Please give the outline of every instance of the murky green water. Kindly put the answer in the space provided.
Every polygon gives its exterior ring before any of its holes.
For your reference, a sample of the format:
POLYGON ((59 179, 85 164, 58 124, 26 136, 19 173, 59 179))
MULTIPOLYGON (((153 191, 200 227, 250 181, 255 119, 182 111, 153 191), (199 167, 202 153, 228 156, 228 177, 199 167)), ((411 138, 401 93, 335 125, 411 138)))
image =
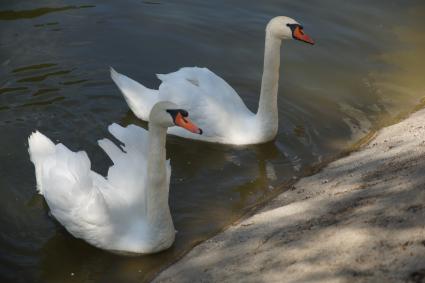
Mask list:
POLYGON ((307 167, 339 152, 381 122, 411 110, 425 95, 424 68, 425 56, 425 4, 421 1, 388 0, 366 1, 351 0, 297 1, 194 1, 145 1, 137 0, 115 1, 39 1, 12 0, 0 2, 0 282, 139 282, 145 280, 184 252, 197 241, 207 238, 239 217, 245 209, 275 193, 279 184, 299 174, 307 167), (285 42, 282 49, 282 66, 279 103, 279 134, 275 141, 264 145, 245 147, 222 146, 169 138, 167 147, 173 169, 170 204, 178 233, 175 245, 168 251, 155 255, 128 258, 109 254, 72 237, 50 216, 43 198, 36 194, 34 171, 27 154, 27 137, 35 128, 75 150, 84 149, 88 152, 95 170, 105 174, 110 162, 95 142, 107 134, 106 127, 112 122, 142 124, 129 111, 120 93, 109 78, 108 67, 112 66, 151 87, 159 86, 153 73, 166 73, 184 66, 206 66, 228 81, 240 94, 250 108, 256 110, 260 86, 265 24, 275 14, 295 17, 318 43, 314 47, 295 42, 285 42))

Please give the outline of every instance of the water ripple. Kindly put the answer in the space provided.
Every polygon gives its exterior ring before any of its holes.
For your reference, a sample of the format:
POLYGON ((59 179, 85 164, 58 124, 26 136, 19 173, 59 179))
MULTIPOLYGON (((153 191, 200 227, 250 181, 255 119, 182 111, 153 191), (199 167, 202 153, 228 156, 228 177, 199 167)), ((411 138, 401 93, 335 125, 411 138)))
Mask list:
POLYGON ((96 7, 93 5, 82 5, 78 6, 74 6, 52 7, 42 7, 34 9, 28 10, 17 10, 19 11, 12 10, 8 10, 0 11, 0 20, 9 21, 14 20, 27 19, 36 18, 50 13, 59 12, 63 11, 70 10, 96 7))

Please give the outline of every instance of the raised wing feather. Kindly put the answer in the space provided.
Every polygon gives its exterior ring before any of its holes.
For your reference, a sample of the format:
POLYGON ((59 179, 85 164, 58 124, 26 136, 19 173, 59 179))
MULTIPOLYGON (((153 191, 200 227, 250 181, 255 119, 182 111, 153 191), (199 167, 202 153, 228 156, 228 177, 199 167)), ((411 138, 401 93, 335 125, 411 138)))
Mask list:
MULTIPOLYGON (((108 248, 114 249, 113 243, 118 244, 120 242, 112 239, 127 229, 131 229, 131 223, 143 223, 143 211, 147 165, 148 143, 148 134, 146 130, 133 125, 122 127, 113 123, 109 128, 110 132, 125 145, 119 147, 107 139, 100 140, 99 144, 115 164, 109 168, 107 179, 90 169, 90 160, 85 152, 73 152, 61 144, 55 144, 39 132, 33 133, 29 139, 29 152, 36 169, 37 182, 40 186, 39 190, 44 196, 54 217, 72 234, 76 237, 84 239, 93 245, 104 248, 108 242, 108 248)), ((167 161, 167 181, 169 185, 171 169, 167 161)))
POLYGON ((125 199, 126 204, 125 206, 129 208, 137 202, 138 205, 144 205, 144 184, 146 179, 147 161, 148 132, 144 129, 134 125, 130 125, 126 127, 122 127, 117 124, 111 124, 108 128, 111 134, 123 143, 122 148, 117 146, 108 139, 103 139, 98 142, 100 146, 108 155, 114 164, 109 168, 107 177, 108 183, 115 189, 111 194, 119 196, 125 199))
MULTIPOLYGON (((158 75, 158 78, 162 80, 159 90, 159 100, 163 101, 166 100, 173 102, 185 109, 190 113, 190 117, 197 125, 203 129, 204 135, 203 139, 210 137, 217 141, 226 136, 226 132, 232 124, 243 123, 242 119, 253 116, 251 111, 246 107, 242 100, 233 88, 222 79, 206 68, 192 67, 194 68, 185 67, 176 72, 164 75, 158 75)), ((177 127, 169 128, 169 133, 191 138, 196 139, 202 138, 200 136, 188 132, 177 127)))
POLYGON ((94 186, 92 176, 93 172, 90 169, 90 161, 85 152, 72 152, 68 148, 61 144, 54 145, 49 139, 37 131, 31 135, 29 139, 29 152, 36 168, 37 185, 40 186, 39 192, 43 194, 49 206, 52 215, 65 226, 68 231, 76 237, 83 238, 95 246, 100 246, 102 242, 109 234, 110 227, 103 224, 107 223, 109 215, 106 203, 101 192, 94 186), (103 239, 97 235, 105 235, 103 239))

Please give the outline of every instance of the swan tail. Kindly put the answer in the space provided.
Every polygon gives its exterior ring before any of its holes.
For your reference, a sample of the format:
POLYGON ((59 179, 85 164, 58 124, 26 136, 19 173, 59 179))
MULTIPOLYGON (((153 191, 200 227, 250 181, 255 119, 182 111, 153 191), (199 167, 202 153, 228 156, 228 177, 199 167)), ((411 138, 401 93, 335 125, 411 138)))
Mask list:
POLYGON ((44 195, 54 216, 58 218, 62 219, 57 214, 73 211, 76 206, 88 202, 86 198, 91 198, 91 194, 94 193, 90 167, 90 161, 87 155, 84 151, 77 152, 73 152, 62 144, 57 144, 55 153, 43 163, 43 174, 42 178, 44 183, 44 195))
POLYGON ((158 102, 158 92, 159 91, 147 88, 141 84, 130 78, 124 75, 117 72, 111 66, 110 71, 111 77, 120 90, 124 97, 128 105, 134 114, 139 118, 143 120, 148 121, 150 112, 154 104, 158 102))
POLYGON ((42 172, 43 162, 50 156, 55 153, 55 146, 53 142, 48 138, 42 134, 40 132, 36 131, 29 136, 28 141, 29 146, 28 151, 30 156, 30 160, 31 160, 35 167, 36 178, 37 186, 37 192, 43 195, 42 172))
POLYGON ((37 191, 41 194, 46 194, 46 190, 58 190, 69 185, 73 186, 78 183, 80 188, 87 188, 91 186, 90 171, 90 161, 87 155, 84 151, 77 152, 73 152, 62 144, 55 145, 49 138, 37 131, 32 133, 28 139, 30 160, 31 160, 35 167, 37 184, 37 191))
MULTIPOLYGON (((49 138, 37 131, 28 137, 30 159, 34 163, 36 174, 38 192, 44 196, 52 214, 71 234, 78 238, 83 238, 93 245, 100 246, 102 239, 97 236, 99 231, 104 231, 108 213, 106 202, 102 193, 97 187, 93 179, 95 173, 90 170, 91 164, 86 152, 82 151, 75 153, 62 144, 55 145, 49 138)), ((103 177, 99 176, 96 178, 101 178, 100 183, 104 181, 103 177)))

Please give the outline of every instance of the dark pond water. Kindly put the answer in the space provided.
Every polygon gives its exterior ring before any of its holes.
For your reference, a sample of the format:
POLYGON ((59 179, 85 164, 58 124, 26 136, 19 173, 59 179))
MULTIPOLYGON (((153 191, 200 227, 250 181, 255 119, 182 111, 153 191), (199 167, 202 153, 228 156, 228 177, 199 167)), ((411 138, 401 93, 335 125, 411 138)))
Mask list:
POLYGON ((147 279, 183 253, 195 243, 212 235, 236 219, 248 208, 275 193, 281 183, 299 174, 307 167, 340 152, 370 130, 402 113, 411 111, 425 95, 424 69, 425 55, 424 47, 425 7, 423 1, 386 0, 368 1, 350 0, 296 1, 292 0, 268 1, 237 0, 233 1, 163 0, 148 1, 136 0, 114 1, 85 0, 41 1, 10 0, 0 2, 0 282, 139 282, 147 279), (27 154, 27 136, 36 129, 76 150, 86 149, 92 161, 92 168, 104 174, 111 163, 95 142, 107 134, 106 127, 112 122, 142 124, 130 112, 119 92, 108 76, 109 65, 151 87, 157 87, 159 83, 153 74, 173 71, 182 66, 206 66, 228 81, 241 95, 249 108, 256 111, 262 70, 264 28, 269 19, 277 15, 287 15, 297 19, 317 42, 314 47, 295 42, 285 42, 282 49, 282 67, 279 93, 279 134, 275 141, 263 145, 244 147, 222 146, 169 138, 167 148, 173 167, 170 204, 178 233, 176 242, 170 250, 156 255, 127 258, 109 254, 72 237, 48 213, 48 209, 42 197, 36 194, 34 171, 27 154))

